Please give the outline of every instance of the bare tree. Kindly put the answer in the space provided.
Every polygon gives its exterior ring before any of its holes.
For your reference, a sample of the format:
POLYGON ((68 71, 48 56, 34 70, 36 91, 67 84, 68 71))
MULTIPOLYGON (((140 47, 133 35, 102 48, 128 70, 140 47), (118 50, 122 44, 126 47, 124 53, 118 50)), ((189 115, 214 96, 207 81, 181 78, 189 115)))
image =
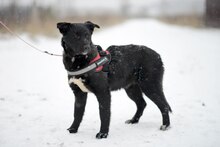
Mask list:
POLYGON ((220 27, 220 0, 206 0, 206 15, 205 19, 206 23, 207 26, 216 27, 220 27))

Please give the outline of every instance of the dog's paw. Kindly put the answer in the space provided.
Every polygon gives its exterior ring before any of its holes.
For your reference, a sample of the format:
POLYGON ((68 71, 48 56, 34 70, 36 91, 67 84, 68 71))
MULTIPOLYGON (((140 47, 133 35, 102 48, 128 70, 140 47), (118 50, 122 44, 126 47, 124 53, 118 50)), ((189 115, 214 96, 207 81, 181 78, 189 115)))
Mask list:
POLYGON ((74 128, 71 128, 71 127, 67 129, 69 132, 70 133, 77 133, 78 130, 74 128))
POLYGON ((124 122, 127 124, 135 124, 139 122, 139 119, 138 119, 133 118, 124 122))
POLYGON ((103 133, 99 132, 98 134, 97 132, 96 138, 98 139, 107 138, 108 134, 109 133, 103 133))
POLYGON ((169 125, 162 125, 160 128, 161 131, 165 131, 171 128, 170 127, 169 125))

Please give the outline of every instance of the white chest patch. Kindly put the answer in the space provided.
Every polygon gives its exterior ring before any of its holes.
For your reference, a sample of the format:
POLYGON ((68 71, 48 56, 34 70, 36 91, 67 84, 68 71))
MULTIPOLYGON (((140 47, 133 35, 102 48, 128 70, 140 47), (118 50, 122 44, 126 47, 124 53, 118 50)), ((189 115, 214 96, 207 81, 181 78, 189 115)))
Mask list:
POLYGON ((83 92, 90 92, 86 87, 83 82, 84 82, 83 79, 79 78, 80 79, 77 79, 73 77, 71 78, 70 78, 68 82, 69 84, 73 83, 77 85, 83 92))

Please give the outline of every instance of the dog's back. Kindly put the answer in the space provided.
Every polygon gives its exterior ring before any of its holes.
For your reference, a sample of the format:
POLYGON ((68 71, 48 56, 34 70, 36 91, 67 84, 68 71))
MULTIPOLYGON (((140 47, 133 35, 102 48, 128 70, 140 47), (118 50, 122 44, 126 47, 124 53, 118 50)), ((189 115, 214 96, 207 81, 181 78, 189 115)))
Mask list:
POLYGON ((132 45, 116 46, 110 46, 107 50, 110 52, 111 56, 111 61, 109 65, 109 71, 108 75, 109 79, 109 83, 111 88, 111 90, 115 90, 126 87, 132 84, 136 83, 144 77, 148 75, 155 73, 153 72, 163 71, 163 65, 159 54, 154 51, 146 46, 134 45, 130 44, 132 45))

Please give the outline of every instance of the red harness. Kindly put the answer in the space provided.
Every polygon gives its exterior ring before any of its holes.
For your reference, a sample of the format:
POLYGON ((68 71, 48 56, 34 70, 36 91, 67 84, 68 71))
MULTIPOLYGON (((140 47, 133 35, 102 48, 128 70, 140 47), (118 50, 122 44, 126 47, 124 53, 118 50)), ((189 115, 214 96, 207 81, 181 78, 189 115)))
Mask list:
MULTIPOLYGON (((91 60, 89 64, 91 64, 95 62, 101 58, 100 53, 99 55, 99 52, 95 58, 91 60)), ((103 65, 96 68, 96 72, 98 72, 102 70, 103 68, 103 66, 103 65)), ((107 55, 110 54, 109 51, 105 51, 107 55)))

